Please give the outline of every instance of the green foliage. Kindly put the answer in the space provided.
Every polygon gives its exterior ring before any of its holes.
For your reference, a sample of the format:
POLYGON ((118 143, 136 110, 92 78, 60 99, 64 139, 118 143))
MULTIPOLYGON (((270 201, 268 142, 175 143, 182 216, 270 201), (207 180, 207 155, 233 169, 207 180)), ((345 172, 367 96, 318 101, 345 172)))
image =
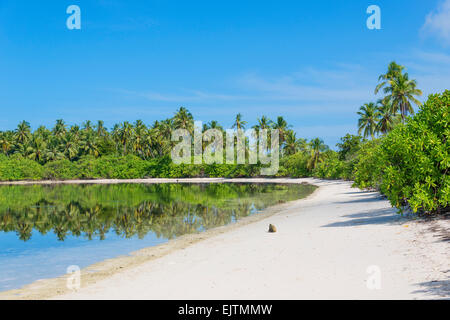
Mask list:
POLYGON ((346 134, 345 136, 341 138, 341 142, 337 144, 338 150, 339 159, 343 161, 346 160, 351 160, 355 158, 362 145, 364 140, 361 136, 357 135, 346 134))
POLYGON ((384 161, 381 154, 380 149, 381 140, 379 138, 375 140, 366 142, 367 143, 363 144, 358 154, 358 161, 355 166, 354 172, 353 173, 354 177, 355 185, 356 186, 362 189, 378 189, 381 182, 382 172, 384 165, 384 161))
POLYGON ((355 175, 355 184, 362 188, 377 188, 388 197, 392 205, 400 209, 407 205, 415 212, 440 213, 449 209, 450 193, 450 179, 448 173, 450 165, 450 144, 449 140, 450 130, 449 126, 450 118, 450 91, 446 90, 443 94, 430 95, 427 102, 422 106, 417 114, 404 125, 399 125, 378 143, 368 144, 361 149, 355 175))
POLYGON ((147 165, 145 160, 133 155, 116 157, 118 156, 107 156, 97 159, 93 160, 93 176, 98 177, 114 179, 133 179, 145 177, 146 173, 146 169, 147 165))
POLYGON ((345 166, 345 162, 341 161, 337 152, 329 150, 325 154, 325 159, 317 165, 317 166, 313 171, 313 176, 318 178, 329 179, 338 179, 343 177, 344 170, 345 166))
POLYGON ((35 161, 18 156, 13 156, 9 157, 1 156, 0 159, 0 180, 10 181, 15 180, 39 180, 43 178, 43 168, 40 164, 35 161))
POLYGON ((382 146, 382 151, 386 156, 387 162, 382 184, 380 190, 387 195, 392 204, 398 207, 407 203, 415 213, 419 210, 425 212, 440 212, 448 209, 450 198, 450 181, 448 173, 450 166, 450 143, 449 139, 450 133, 449 123, 450 119, 450 91, 446 90, 443 94, 430 95, 427 101, 414 118, 409 120, 406 126, 400 127, 387 136, 382 146))
POLYGON ((43 175, 44 179, 57 180, 62 180, 75 179, 79 177, 79 172, 76 164, 66 159, 58 160, 46 163, 44 166, 44 173, 43 175))
POLYGON ((310 176, 311 172, 308 168, 309 155, 305 153, 300 152, 293 155, 282 158, 280 162, 280 168, 278 176, 286 176, 294 178, 305 177, 310 176))

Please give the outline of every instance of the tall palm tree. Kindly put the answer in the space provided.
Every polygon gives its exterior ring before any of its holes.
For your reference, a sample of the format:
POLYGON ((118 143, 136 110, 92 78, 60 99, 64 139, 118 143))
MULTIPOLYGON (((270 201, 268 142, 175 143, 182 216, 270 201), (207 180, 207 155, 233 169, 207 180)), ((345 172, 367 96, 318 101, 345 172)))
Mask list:
POLYGON ((210 129, 216 129, 220 131, 223 131, 223 127, 220 125, 218 121, 214 120, 212 120, 203 126, 204 131, 206 131, 210 129))
POLYGON ((377 86, 375 90, 375 94, 377 94, 382 87, 386 86, 389 82, 390 81, 401 75, 405 67, 401 65, 399 65, 394 61, 393 61, 389 64, 387 73, 379 76, 379 81, 382 81, 377 86))
POLYGON ((28 159, 29 158, 35 160, 41 163, 43 163, 44 157, 46 155, 47 151, 47 144, 41 137, 37 136, 33 136, 30 140, 30 142, 27 148, 28 159))
POLYGON ((89 120, 85 121, 83 124, 83 129, 81 130, 88 132, 92 131, 93 130, 93 126, 91 121, 89 120))
POLYGON ((118 133, 118 135, 119 141, 123 148, 123 154, 127 154, 128 152, 128 148, 130 141, 131 141, 134 134, 134 129, 132 125, 127 121, 125 121, 120 127, 118 133))
POLYGON ((9 154, 13 147, 14 143, 14 133, 11 131, 8 131, 4 132, 0 132, 0 147, 3 153, 7 155, 9 154))
MULTIPOLYGON (((257 137, 259 137, 260 130, 264 130, 264 129, 268 130, 270 129, 273 122, 268 117, 264 116, 261 117, 261 118, 257 120, 257 124, 252 127, 255 131, 257 137)), ((271 135, 269 134, 268 136, 266 148, 266 149, 268 152, 271 147, 271 135)), ((260 142, 258 138, 257 143, 257 145, 258 151, 259 149, 260 142)))
POLYGON ((58 145, 53 145, 49 148, 47 149, 45 155, 44 155, 46 163, 48 161, 61 160, 65 158, 65 154, 60 151, 58 147, 58 145))
POLYGON ((282 116, 278 116, 276 122, 273 122, 272 127, 273 129, 277 129, 279 132, 279 140, 281 146, 284 143, 285 139, 286 132, 288 131, 291 126, 292 125, 288 125, 284 118, 282 116))
POLYGON ((95 157, 96 157, 100 156, 100 152, 98 144, 98 138, 95 134, 94 131, 91 130, 86 132, 83 134, 83 138, 80 147, 83 153, 87 155, 91 155, 95 157))
POLYGON ((147 131, 147 127, 145 125, 142 120, 138 120, 135 122, 134 129, 134 134, 132 140, 132 147, 134 152, 141 156, 143 156, 144 155, 146 138, 148 133, 147 131))
POLYGON ((392 112, 392 103, 390 102, 385 103, 381 100, 380 99, 377 109, 379 116, 378 122, 376 127, 376 131, 385 134, 391 131, 395 126, 397 124, 400 122, 400 118, 398 114, 392 112))
POLYGON ((150 131, 151 138, 152 142, 152 149, 157 151, 154 153, 158 156, 162 156, 168 154, 173 146, 174 142, 171 141, 171 134, 174 126, 172 119, 167 119, 162 121, 155 121, 150 131))
POLYGON ((236 128, 238 130, 245 130, 245 127, 247 123, 246 121, 242 120, 242 114, 240 113, 239 112, 236 116, 235 121, 232 127, 232 128, 236 128))
POLYGON ((58 119, 54 128, 53 127, 53 132, 52 132, 54 136, 58 138, 62 138, 66 133, 67 132, 65 123, 62 119, 58 119))
POLYGON ((18 126, 15 132, 15 138, 18 143, 23 145, 29 140, 31 136, 31 132, 30 125, 28 122, 24 121, 22 121, 18 126))
POLYGON ((185 129, 191 134, 193 134, 194 124, 193 116, 192 115, 186 108, 182 107, 178 110, 173 118, 173 122, 175 130, 176 129, 185 129))
POLYGON ((414 97, 422 95, 422 91, 417 88, 417 81, 409 79, 408 73, 405 74, 398 76, 391 80, 389 80, 389 86, 385 87, 384 92, 388 95, 382 100, 385 104, 389 102, 392 104, 392 112, 394 113, 399 112, 401 115, 403 123, 408 113, 414 114, 414 110, 411 104, 411 102, 419 106, 421 105, 421 102, 414 97))
POLYGON ((77 156, 79 152, 79 143, 78 138, 76 134, 72 132, 69 132, 64 139, 63 144, 63 149, 66 156, 70 161, 74 160, 77 156))
POLYGON ((105 127, 104 126, 104 121, 100 120, 98 120, 97 125, 95 127, 97 136, 102 137, 107 135, 107 131, 105 127))
POLYGON ((310 170, 315 169, 318 163, 322 161, 323 160, 323 156, 325 151, 328 150, 328 146, 324 144, 323 140, 319 138, 315 138, 310 141, 310 149, 311 153, 310 158, 307 165, 310 170))
POLYGON ((377 126, 378 120, 380 115, 375 103, 367 103, 360 107, 360 111, 356 113, 361 117, 358 121, 358 135, 364 130, 364 135, 363 133, 364 138, 370 136, 373 141, 374 136, 377 132, 377 126))
POLYGON ((301 146, 301 140, 296 138, 296 134, 293 130, 288 130, 285 135, 285 144, 283 150, 285 155, 292 155, 296 153, 300 150, 301 146))
POLYGON ((75 136, 78 137, 80 136, 80 127, 78 125, 74 125, 70 128, 69 132, 75 136))
POLYGON ((51 139, 56 136, 53 135, 52 137, 52 132, 49 130, 44 126, 39 126, 37 130, 32 134, 37 135, 41 137, 45 140, 53 140, 51 139))
POLYGON ((259 132, 259 130, 270 129, 271 126, 273 122, 268 117, 264 116, 261 117, 261 118, 257 120, 257 124, 253 126, 254 129, 259 132))

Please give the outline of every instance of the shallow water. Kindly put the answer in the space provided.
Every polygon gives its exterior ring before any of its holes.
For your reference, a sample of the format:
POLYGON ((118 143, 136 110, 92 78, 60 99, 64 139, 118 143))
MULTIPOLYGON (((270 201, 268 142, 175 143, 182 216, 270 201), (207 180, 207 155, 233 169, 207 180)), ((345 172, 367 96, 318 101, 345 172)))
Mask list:
POLYGON ((249 215, 257 213, 269 206, 302 198, 312 193, 315 187, 307 185, 289 184, 225 184, 154 184, 78 185, 62 185, 0 186, 0 291, 15 289, 39 279, 56 277, 65 274, 68 267, 74 265, 83 268, 96 262, 126 254, 143 248, 160 244, 184 234, 196 232, 231 223, 249 215))

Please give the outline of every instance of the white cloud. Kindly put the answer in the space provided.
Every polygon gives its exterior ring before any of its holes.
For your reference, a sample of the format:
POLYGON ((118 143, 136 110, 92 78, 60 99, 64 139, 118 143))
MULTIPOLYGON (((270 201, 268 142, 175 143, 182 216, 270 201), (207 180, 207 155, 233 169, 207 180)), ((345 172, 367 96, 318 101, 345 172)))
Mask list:
MULTIPOLYGON (((369 88, 367 85, 355 84, 355 74, 350 74, 343 71, 339 71, 331 70, 327 71, 308 68, 301 72, 297 72, 291 75, 287 76, 271 78, 263 77, 253 74, 247 74, 239 79, 239 83, 243 88, 257 92, 259 96, 265 99, 285 101, 304 101, 327 102, 334 103, 338 101, 358 101, 367 99, 373 89, 369 88)), ((363 75, 365 74, 359 74, 359 81, 363 75)))
POLYGON ((184 94, 160 93, 152 91, 139 92, 127 90, 119 90, 119 92, 130 95, 144 98, 150 101, 175 102, 185 103, 186 102, 213 101, 221 101, 240 100, 244 100, 251 99, 254 97, 250 97, 235 95, 224 94, 210 93, 206 92, 197 90, 183 90, 184 94))
POLYGON ((273 76, 268 76, 252 73, 246 73, 236 77, 234 87, 228 87, 226 93, 211 92, 192 89, 176 89, 172 92, 164 93, 152 91, 142 91, 120 90, 121 93, 153 101, 187 103, 246 102, 247 105, 253 103, 275 103, 303 104, 307 101, 307 105, 334 105, 344 102, 360 102, 371 98, 375 82, 367 75, 367 71, 362 66, 352 65, 340 65, 336 68, 320 69, 308 67, 296 72, 292 72, 288 74, 273 76))
POLYGON ((426 35, 432 35, 443 41, 444 45, 450 45, 450 0, 446 0, 441 3, 437 9, 426 16, 425 24, 423 25, 422 30, 426 35))
POLYGON ((410 77, 416 79, 418 84, 418 88, 423 91, 423 95, 419 98, 422 102, 426 101, 429 94, 442 92, 450 87, 450 55, 442 52, 426 52, 420 51, 414 53, 406 59, 405 65, 407 66, 410 77))

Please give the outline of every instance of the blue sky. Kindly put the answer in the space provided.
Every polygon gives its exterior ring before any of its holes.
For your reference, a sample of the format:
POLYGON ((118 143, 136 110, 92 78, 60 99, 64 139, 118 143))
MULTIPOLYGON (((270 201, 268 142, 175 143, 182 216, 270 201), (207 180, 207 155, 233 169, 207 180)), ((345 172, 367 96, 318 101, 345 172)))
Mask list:
POLYGON ((219 120, 226 128, 230 126, 239 111, 251 125, 261 114, 273 118, 283 115, 297 132, 299 137, 312 138, 318 136, 333 147, 345 133, 356 133, 357 111, 360 105, 378 99, 372 94, 379 75, 384 72, 392 59, 406 66, 411 77, 417 79, 419 87, 424 91, 423 101, 428 94, 450 88, 450 0, 430 0, 252 1, 193 1, 45 0, 0 0, 0 130, 14 129, 20 120, 28 120, 35 129, 41 124, 52 127, 56 119, 63 118, 70 124, 101 119, 110 127, 117 122, 141 119, 148 123, 171 116, 179 106, 185 106, 201 121, 219 120), (82 30, 68 30, 66 26, 66 8, 73 3, 81 8, 82 30), (381 8, 381 30, 368 30, 366 8, 373 3, 381 8))

